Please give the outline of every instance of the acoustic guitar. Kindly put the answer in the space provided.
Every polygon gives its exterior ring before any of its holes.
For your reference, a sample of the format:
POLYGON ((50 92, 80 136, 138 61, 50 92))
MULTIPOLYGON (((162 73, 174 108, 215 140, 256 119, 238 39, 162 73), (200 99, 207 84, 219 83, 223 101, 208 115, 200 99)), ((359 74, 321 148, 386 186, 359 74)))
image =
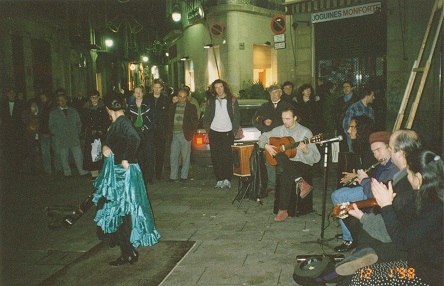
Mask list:
POLYGON ((348 210, 353 210, 353 203, 355 203, 359 209, 366 208, 375 207, 373 206, 378 206, 376 199, 372 198, 372 199, 363 200, 361 201, 340 203, 333 207, 332 216, 343 219, 348 217, 349 216, 348 212, 350 211, 348 210))
MULTIPOLYGON (((278 148, 277 153, 281 153, 284 152, 288 158, 292 158, 296 156, 297 151, 296 147, 302 142, 305 144, 319 142, 323 140, 323 135, 322 133, 309 138, 311 139, 305 138, 299 142, 295 142, 294 138, 290 136, 282 137, 269 137, 269 144, 278 148)), ((273 166, 277 165, 277 162, 274 157, 269 154, 269 152, 265 152, 268 163, 273 166)))

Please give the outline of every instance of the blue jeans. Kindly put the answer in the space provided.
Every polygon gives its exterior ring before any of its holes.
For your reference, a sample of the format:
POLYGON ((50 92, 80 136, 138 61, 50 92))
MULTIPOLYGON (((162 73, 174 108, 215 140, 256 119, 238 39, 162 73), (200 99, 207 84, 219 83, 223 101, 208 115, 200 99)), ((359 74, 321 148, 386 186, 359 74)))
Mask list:
MULTIPOLYGON (((340 203, 347 202, 355 201, 359 201, 367 199, 366 195, 364 194, 362 186, 351 187, 345 187, 338 189, 332 193, 331 197, 334 206, 340 203)), ((342 219, 339 219, 343 234, 343 240, 345 240, 352 241, 353 239, 350 232, 346 226, 345 225, 342 219)))

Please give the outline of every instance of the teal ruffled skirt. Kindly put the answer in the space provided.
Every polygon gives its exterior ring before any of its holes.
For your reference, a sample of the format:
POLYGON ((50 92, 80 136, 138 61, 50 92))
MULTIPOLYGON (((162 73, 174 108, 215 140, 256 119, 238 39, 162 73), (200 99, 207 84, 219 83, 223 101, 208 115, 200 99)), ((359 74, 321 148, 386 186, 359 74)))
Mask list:
POLYGON ((141 170, 138 164, 131 164, 126 171, 121 164, 114 164, 114 157, 112 153, 109 157, 105 158, 103 166, 99 175, 93 184, 96 190, 93 201, 96 205, 102 197, 106 199, 106 203, 97 212, 94 220, 101 229, 105 235, 115 233, 123 223, 123 217, 129 215, 131 219, 130 243, 135 247, 142 246, 151 246, 157 243, 160 236, 155 227, 153 216, 146 192, 141 170))

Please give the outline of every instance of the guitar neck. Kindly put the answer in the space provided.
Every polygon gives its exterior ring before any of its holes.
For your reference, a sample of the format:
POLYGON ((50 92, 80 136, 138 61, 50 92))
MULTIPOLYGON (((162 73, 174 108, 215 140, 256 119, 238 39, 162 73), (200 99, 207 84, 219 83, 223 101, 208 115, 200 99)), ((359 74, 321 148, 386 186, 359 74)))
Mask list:
POLYGON ((304 144, 308 144, 310 140, 311 139, 306 138, 305 139, 294 143, 285 145, 283 146, 284 150, 288 150, 289 149, 298 147, 298 146, 302 141, 304 144))
POLYGON ((349 210, 354 208, 353 207, 352 204, 356 204, 358 208, 368 208, 376 206, 378 206, 376 199, 372 198, 373 199, 362 200, 364 201, 351 202, 350 205, 349 210))
POLYGON ((369 199, 361 201, 342 203, 340 203, 333 207, 332 216, 343 219, 347 217, 348 217, 348 212, 353 209, 353 204, 356 204, 359 209, 368 208, 376 206, 378 206, 376 199, 372 198, 373 199, 369 199))

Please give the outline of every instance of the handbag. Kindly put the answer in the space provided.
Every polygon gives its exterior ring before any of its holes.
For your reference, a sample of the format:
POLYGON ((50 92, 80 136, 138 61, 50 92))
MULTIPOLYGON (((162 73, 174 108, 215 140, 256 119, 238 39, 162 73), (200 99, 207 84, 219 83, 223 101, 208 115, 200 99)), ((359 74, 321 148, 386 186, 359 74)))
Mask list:
POLYGON ((101 160, 102 158, 102 146, 100 138, 96 139, 95 139, 93 143, 91 143, 92 149, 91 147, 91 152, 92 162, 97 162, 101 160))

